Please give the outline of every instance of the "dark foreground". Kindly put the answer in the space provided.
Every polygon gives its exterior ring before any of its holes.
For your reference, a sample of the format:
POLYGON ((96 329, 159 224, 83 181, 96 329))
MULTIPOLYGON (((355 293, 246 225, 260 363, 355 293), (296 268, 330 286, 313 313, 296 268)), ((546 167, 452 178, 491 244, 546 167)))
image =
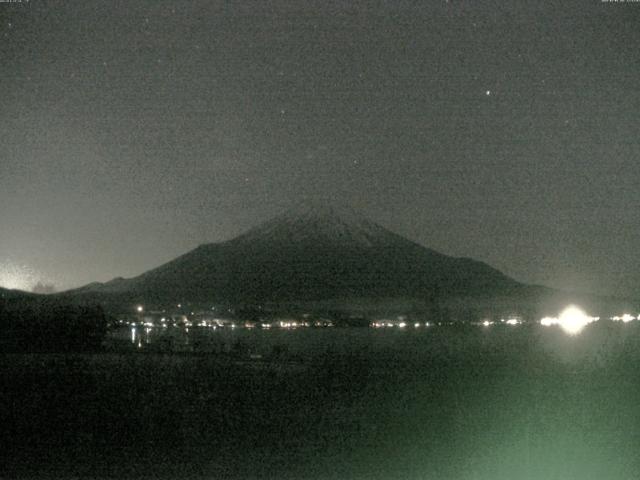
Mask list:
POLYGON ((130 478, 453 479, 636 479, 640 466, 640 326, 603 323, 591 326, 577 337, 569 337, 558 330, 539 327, 442 328, 425 331, 374 331, 367 329, 291 332, 276 355, 253 359, 241 353, 198 354, 112 353, 77 355, 0 355, 0 413, 2 461, 1 478, 130 478))

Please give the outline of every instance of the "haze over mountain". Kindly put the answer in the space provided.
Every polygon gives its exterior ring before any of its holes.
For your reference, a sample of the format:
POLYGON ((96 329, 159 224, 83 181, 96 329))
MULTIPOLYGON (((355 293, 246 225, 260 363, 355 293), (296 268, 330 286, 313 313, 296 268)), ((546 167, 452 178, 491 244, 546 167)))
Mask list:
POLYGON ((522 284, 484 263, 467 258, 450 257, 415 243, 388 230, 348 208, 310 202, 303 203, 229 241, 205 244, 163 265, 130 279, 117 278, 105 283, 94 283, 63 293, 75 297, 164 304, 191 302, 222 302, 251 304, 359 299, 411 299, 425 304, 456 298, 489 299, 506 298, 515 303, 552 295, 554 290, 522 284))

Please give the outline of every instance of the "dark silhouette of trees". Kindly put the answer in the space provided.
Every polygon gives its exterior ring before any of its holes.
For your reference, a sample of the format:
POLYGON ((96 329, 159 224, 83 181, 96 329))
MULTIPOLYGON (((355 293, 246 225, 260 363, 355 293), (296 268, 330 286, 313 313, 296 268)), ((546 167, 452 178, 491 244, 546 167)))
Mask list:
POLYGON ((99 350, 107 331, 107 319, 101 307, 97 306, 83 306, 67 304, 54 299, 20 299, 9 301, 0 301, 0 349, 7 351, 34 352, 87 352, 99 350))

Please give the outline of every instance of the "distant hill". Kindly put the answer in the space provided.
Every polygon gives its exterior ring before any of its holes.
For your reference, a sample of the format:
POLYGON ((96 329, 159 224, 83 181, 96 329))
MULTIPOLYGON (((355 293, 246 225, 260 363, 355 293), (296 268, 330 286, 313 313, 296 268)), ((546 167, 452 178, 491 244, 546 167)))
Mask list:
POLYGON ((99 305, 84 306, 75 304, 60 296, 35 294, 27 292, 0 288, 0 352, 22 353, 27 352, 77 352, 98 351, 106 334, 108 319, 99 305))
POLYGON ((103 301, 141 302, 166 304, 180 302, 276 303, 334 301, 341 304, 353 299, 407 299, 425 304, 449 302, 453 299, 471 299, 483 308, 491 302, 502 302, 506 308, 521 303, 535 304, 542 299, 557 299, 560 305, 567 296, 551 289, 522 284, 484 263, 467 258, 457 258, 445 255, 399 236, 349 209, 310 203, 304 203, 226 242, 205 244, 157 268, 130 279, 118 278, 106 283, 95 283, 64 293, 65 296, 103 301))
POLYGON ((40 295, 29 292, 18 290, 8 289, 0 287, 0 300, 30 299, 36 298, 40 295))

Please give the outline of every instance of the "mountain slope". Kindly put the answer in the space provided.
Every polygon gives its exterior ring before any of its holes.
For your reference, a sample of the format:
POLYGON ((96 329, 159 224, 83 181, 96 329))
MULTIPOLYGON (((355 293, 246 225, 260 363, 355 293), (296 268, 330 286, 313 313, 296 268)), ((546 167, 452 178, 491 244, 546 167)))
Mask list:
POLYGON ((132 279, 118 279, 102 284, 91 284, 72 293, 78 294, 113 294, 160 302, 187 301, 216 301, 249 302, 311 300, 357 297, 406 297, 422 299, 436 295, 480 295, 501 294, 519 288, 520 284, 487 265, 470 259, 449 257, 419 245, 391 232, 350 210, 315 204, 304 204, 268 221, 227 242, 203 245, 172 261, 132 279))

